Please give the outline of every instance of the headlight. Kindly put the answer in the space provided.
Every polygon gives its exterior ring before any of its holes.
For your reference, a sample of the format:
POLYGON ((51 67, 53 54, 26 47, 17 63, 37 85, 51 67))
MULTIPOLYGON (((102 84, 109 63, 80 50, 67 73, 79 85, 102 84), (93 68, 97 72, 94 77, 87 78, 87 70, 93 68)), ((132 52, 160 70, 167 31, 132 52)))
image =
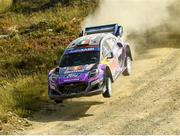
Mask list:
POLYGON ((58 76, 59 75, 53 74, 49 77, 49 80, 55 82, 57 80, 58 76))
POLYGON ((51 89, 55 90, 56 86, 56 81, 58 77, 58 75, 52 74, 51 76, 50 74, 49 81, 49 85, 51 89))
POLYGON ((89 74, 89 78, 92 78, 98 75, 99 71, 98 69, 95 69, 91 70, 89 74))

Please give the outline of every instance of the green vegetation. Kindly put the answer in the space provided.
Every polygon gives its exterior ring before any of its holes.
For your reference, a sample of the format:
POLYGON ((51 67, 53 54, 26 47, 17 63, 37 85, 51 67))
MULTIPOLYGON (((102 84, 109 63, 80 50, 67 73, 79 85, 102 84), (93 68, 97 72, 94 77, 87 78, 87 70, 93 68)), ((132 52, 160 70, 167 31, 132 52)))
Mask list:
POLYGON ((12 2, 12 0, 0 0, 0 13, 5 11, 6 10, 11 6, 12 2))
POLYGON ((40 0, 36 1, 32 0, 16 0, 16 3, 14 3, 9 11, 0 14, 0 84, 0 126, 2 121, 2 120, 6 120, 6 116, 8 112, 12 112, 22 117, 26 117, 39 108, 43 102, 47 102, 47 71, 54 67, 53 61, 59 59, 64 49, 69 43, 69 42, 78 37, 81 27, 81 23, 84 18, 89 14, 94 11, 98 4, 98 0, 70 0, 51 0, 50 2, 47 0, 40 0))

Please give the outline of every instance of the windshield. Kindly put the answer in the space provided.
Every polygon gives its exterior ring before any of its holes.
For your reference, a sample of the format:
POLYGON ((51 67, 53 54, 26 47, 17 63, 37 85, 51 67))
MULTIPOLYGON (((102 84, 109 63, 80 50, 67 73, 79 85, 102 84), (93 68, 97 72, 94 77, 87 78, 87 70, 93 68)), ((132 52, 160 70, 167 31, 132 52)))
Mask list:
POLYGON ((65 54, 62 58, 60 63, 60 67, 64 67, 77 66, 83 65, 96 63, 99 62, 100 55, 99 51, 92 51, 90 52, 85 52, 77 53, 69 54, 65 54))

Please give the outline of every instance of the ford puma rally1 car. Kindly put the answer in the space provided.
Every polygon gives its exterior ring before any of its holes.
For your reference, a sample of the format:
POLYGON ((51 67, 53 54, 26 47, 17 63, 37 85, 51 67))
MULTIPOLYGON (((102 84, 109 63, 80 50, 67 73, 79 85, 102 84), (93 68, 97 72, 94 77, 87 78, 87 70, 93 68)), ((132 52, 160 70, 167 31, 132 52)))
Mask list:
POLYGON ((123 31, 122 27, 117 24, 110 25, 101 26, 93 27, 88 27, 82 32, 81 37, 75 40, 69 45, 60 59, 59 66, 49 72, 48 77, 48 94, 50 98, 56 102, 60 102, 64 99, 83 96, 89 96, 99 94, 103 94, 104 97, 111 97, 112 93, 111 85, 119 75, 123 74, 123 75, 127 76, 131 74, 131 66, 133 58, 132 57, 130 47, 128 44, 123 42, 121 38, 123 31))

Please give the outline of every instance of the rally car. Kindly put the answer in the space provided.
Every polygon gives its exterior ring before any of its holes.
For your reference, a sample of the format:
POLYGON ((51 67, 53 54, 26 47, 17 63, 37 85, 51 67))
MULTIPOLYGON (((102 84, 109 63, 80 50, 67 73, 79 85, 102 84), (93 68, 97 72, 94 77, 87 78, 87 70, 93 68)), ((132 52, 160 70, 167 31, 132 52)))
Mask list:
POLYGON ((82 32, 80 37, 69 44, 69 45, 60 59, 59 66, 50 71, 48 75, 48 94, 51 99, 58 103, 65 99, 70 98, 84 96, 90 96, 94 95, 101 94, 105 97, 111 97, 112 93, 112 88, 111 84, 116 80, 119 75, 123 75, 128 76, 131 74, 131 67, 133 58, 131 52, 130 47, 127 43, 123 42, 121 38, 123 33, 123 28, 117 24, 110 25, 106 25, 102 26, 90 27, 85 28, 82 32))

